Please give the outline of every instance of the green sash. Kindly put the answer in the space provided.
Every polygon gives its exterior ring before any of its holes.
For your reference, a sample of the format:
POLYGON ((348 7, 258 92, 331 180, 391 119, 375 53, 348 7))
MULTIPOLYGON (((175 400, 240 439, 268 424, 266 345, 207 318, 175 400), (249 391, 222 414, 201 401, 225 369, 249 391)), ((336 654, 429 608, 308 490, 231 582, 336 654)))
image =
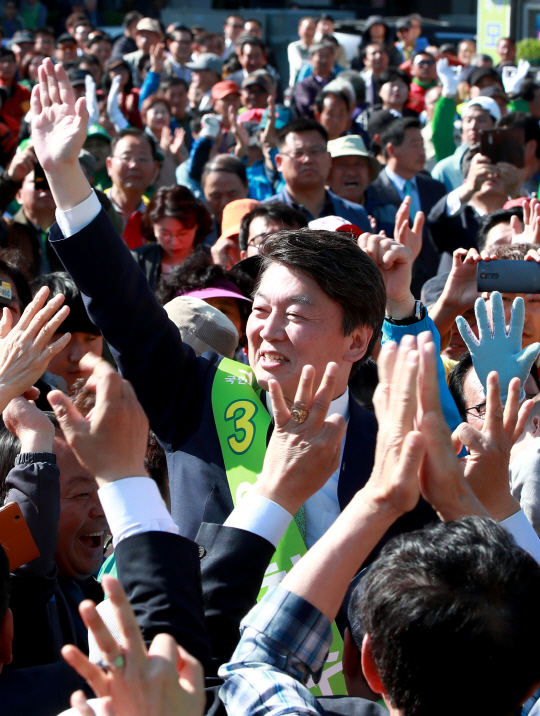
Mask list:
MULTIPOLYGON (((266 408, 260 401, 260 391, 251 368, 243 364, 224 358, 218 366, 212 389, 212 403, 215 422, 219 438, 232 499, 235 506, 242 497, 257 482, 257 476, 261 473, 266 449, 266 441, 271 419, 266 408)), ((285 575, 307 551, 296 522, 293 519, 277 548, 274 557, 265 575, 258 600, 263 597, 268 587, 279 584, 285 575)), ((332 626, 333 640, 320 682, 316 686, 310 678, 308 686, 315 696, 346 695, 345 683, 342 671, 343 641, 334 622, 332 626)))

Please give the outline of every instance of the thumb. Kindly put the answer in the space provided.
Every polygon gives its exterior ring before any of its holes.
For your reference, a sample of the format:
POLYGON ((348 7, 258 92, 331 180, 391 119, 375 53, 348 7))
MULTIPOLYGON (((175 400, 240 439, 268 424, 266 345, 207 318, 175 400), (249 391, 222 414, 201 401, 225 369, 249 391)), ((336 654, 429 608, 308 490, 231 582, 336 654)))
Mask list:
POLYGON ((65 394, 59 390, 55 390, 47 393, 47 398, 54 411, 55 415, 66 438, 70 446, 74 438, 79 434, 88 432, 90 428, 88 421, 81 415, 79 411, 65 394))

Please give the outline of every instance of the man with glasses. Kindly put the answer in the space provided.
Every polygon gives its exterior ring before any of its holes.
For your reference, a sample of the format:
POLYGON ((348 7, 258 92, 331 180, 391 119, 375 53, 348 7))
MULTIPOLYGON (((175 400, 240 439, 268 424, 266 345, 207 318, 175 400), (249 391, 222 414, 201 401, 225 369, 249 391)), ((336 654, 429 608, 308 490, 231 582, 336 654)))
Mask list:
POLYGON ((141 219, 148 201, 144 194, 157 178, 159 171, 159 167, 156 157, 156 147, 152 139, 146 134, 135 128, 127 128, 116 135, 111 144, 111 154, 106 161, 107 170, 112 182, 112 187, 107 193, 115 209, 121 217, 123 228, 122 238, 130 249, 139 248, 144 242, 140 228, 141 219))
POLYGON ((240 255, 242 260, 259 254, 259 246, 266 237, 281 230, 307 228, 307 221, 303 213, 283 203, 273 203, 258 206, 244 216, 240 224, 239 237, 240 255))
POLYGON ((223 28, 225 39, 225 49, 222 56, 223 63, 225 62, 236 52, 236 42, 239 37, 244 31, 244 19, 239 15, 232 15, 227 18, 223 28))
POLYGON ((164 63, 164 71, 167 76, 172 77, 178 77, 184 80, 189 84, 191 80, 191 70, 187 67, 186 63, 190 61, 191 57, 193 41, 193 35, 190 29, 184 26, 179 26, 169 33, 167 37, 167 43, 168 55, 164 63))
POLYGON ((407 104, 408 108, 420 114, 425 108, 425 95, 428 90, 437 85, 437 73, 435 61, 431 54, 424 51, 417 54, 414 58, 411 69, 412 78, 413 77, 409 92, 409 100, 407 104))
POLYGON ((75 62, 77 59, 77 44, 75 38, 68 33, 64 33, 56 40, 55 58, 60 64, 64 65, 75 62))
POLYGON ((277 146, 276 165, 285 182, 285 189, 263 203, 282 202, 302 212, 308 221, 332 215, 338 216, 366 231, 371 231, 367 213, 363 207, 339 197, 331 191, 325 188, 331 168, 331 157, 327 148, 328 136, 326 130, 315 120, 301 118, 288 123, 278 134, 277 146))

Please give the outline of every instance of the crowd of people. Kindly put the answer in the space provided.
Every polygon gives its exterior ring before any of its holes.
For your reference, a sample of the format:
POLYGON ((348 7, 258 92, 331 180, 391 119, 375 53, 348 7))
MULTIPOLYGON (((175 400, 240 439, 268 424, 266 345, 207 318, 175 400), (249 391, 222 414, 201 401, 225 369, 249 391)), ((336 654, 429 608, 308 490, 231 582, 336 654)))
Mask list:
POLYGON ((3 713, 19 716, 279 716, 287 714, 526 716, 540 715, 540 666, 530 649, 540 631, 540 295, 518 279, 540 265, 540 83, 509 37, 499 40, 497 66, 468 39, 440 46, 424 35, 421 17, 413 14, 390 25, 381 15, 368 18, 354 58, 339 43, 331 16, 301 17, 284 78, 261 22, 232 13, 220 33, 129 12, 115 41, 99 28, 96 13, 71 13, 59 31, 48 28, 44 4, 5 0, 0 51, 0 495, 0 702, 3 713), (521 261, 506 291, 478 290, 479 262, 521 261))

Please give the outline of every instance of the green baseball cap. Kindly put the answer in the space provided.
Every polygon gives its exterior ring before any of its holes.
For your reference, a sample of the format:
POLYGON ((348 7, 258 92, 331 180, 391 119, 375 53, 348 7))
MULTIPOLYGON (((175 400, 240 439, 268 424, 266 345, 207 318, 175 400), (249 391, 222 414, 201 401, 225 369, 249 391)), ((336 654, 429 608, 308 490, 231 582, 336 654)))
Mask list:
POLYGON ((112 138, 102 126, 97 124, 93 124, 88 127, 87 138, 94 136, 99 136, 101 137, 110 143, 112 142, 112 138))

